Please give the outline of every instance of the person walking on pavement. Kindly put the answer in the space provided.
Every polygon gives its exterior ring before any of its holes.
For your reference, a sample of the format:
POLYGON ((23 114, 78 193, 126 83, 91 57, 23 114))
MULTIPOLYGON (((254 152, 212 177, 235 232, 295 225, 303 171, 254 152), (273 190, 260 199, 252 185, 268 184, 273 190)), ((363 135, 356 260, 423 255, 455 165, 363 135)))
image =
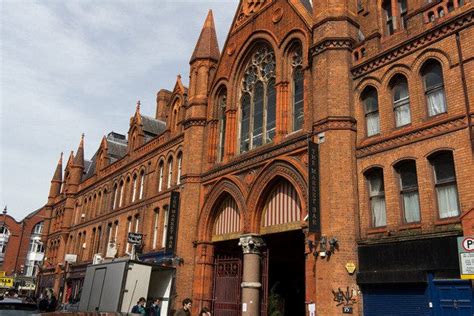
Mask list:
POLYGON ((185 298, 182 302, 182 308, 176 312, 174 316, 190 316, 191 314, 192 300, 189 298, 185 298))
POLYGON ((145 315, 146 313, 145 305, 146 301, 147 300, 143 297, 141 297, 137 303, 138 304, 132 307, 131 313, 139 314, 141 315, 145 315))
POLYGON ((147 315, 152 316, 160 316, 161 310, 161 303, 160 299, 156 298, 153 302, 152 304, 148 309, 147 315))

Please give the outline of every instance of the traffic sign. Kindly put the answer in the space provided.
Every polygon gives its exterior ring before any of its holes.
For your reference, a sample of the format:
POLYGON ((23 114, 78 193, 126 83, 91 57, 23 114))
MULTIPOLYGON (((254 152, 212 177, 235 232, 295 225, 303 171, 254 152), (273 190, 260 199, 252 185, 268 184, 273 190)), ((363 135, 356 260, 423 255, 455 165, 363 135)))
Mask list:
POLYGON ((458 256, 461 278, 462 279, 474 279, 474 236, 466 236, 457 238, 458 250, 458 256))

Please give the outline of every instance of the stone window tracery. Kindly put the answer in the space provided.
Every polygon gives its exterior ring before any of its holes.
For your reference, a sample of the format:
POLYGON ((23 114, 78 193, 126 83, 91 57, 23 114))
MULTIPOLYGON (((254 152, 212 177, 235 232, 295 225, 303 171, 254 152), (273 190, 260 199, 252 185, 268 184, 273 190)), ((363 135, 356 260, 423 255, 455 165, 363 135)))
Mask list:
POLYGON ((242 153, 272 141, 275 134, 276 122, 276 102, 275 79, 275 57, 273 51, 266 46, 262 46, 255 51, 250 60, 246 68, 242 79, 241 90, 240 143, 240 152, 242 153))

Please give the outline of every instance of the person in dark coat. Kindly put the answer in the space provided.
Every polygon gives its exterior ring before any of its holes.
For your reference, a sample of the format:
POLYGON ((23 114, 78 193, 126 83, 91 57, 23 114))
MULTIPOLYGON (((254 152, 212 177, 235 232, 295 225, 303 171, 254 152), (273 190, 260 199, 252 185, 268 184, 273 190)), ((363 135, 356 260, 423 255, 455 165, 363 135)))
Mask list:
POLYGON ((139 314, 141 315, 145 315, 146 313, 145 305, 146 301, 147 300, 143 297, 141 297, 137 303, 138 304, 132 307, 131 313, 139 314))
POLYGON ((56 310, 58 301, 57 300, 54 294, 52 289, 49 289, 47 292, 47 301, 46 312, 53 312, 56 310))
POLYGON ((210 311, 207 307, 203 307, 199 313, 199 316, 211 316, 211 312, 210 311))
POLYGON ((153 302, 151 306, 149 307, 147 311, 147 315, 152 316, 160 316, 161 314, 161 303, 160 299, 156 298, 153 302))
POLYGON ((182 306, 184 306, 173 315, 175 316, 190 316, 191 314, 192 301, 190 298, 186 298, 182 301, 182 306))

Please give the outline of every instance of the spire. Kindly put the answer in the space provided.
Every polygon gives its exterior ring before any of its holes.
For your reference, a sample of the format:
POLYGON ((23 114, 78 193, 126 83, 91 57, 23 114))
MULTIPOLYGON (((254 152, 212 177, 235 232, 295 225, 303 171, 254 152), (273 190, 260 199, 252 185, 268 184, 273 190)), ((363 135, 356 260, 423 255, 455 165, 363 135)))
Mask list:
POLYGON ((54 181, 58 181, 61 182, 62 180, 62 166, 63 152, 61 152, 59 160, 53 178, 54 181))
POLYGON ((138 100, 136 106, 136 112, 139 113, 140 113, 140 104, 141 106, 140 100, 138 100))
POLYGON ((84 167, 84 132, 81 137, 81 140, 77 151, 74 160, 74 164, 81 167, 84 167))
POLYGON ((219 47, 218 45, 212 10, 209 10, 206 20, 204 24, 199 38, 192 56, 190 62, 191 63, 198 59, 212 59, 217 62, 220 57, 219 47))

